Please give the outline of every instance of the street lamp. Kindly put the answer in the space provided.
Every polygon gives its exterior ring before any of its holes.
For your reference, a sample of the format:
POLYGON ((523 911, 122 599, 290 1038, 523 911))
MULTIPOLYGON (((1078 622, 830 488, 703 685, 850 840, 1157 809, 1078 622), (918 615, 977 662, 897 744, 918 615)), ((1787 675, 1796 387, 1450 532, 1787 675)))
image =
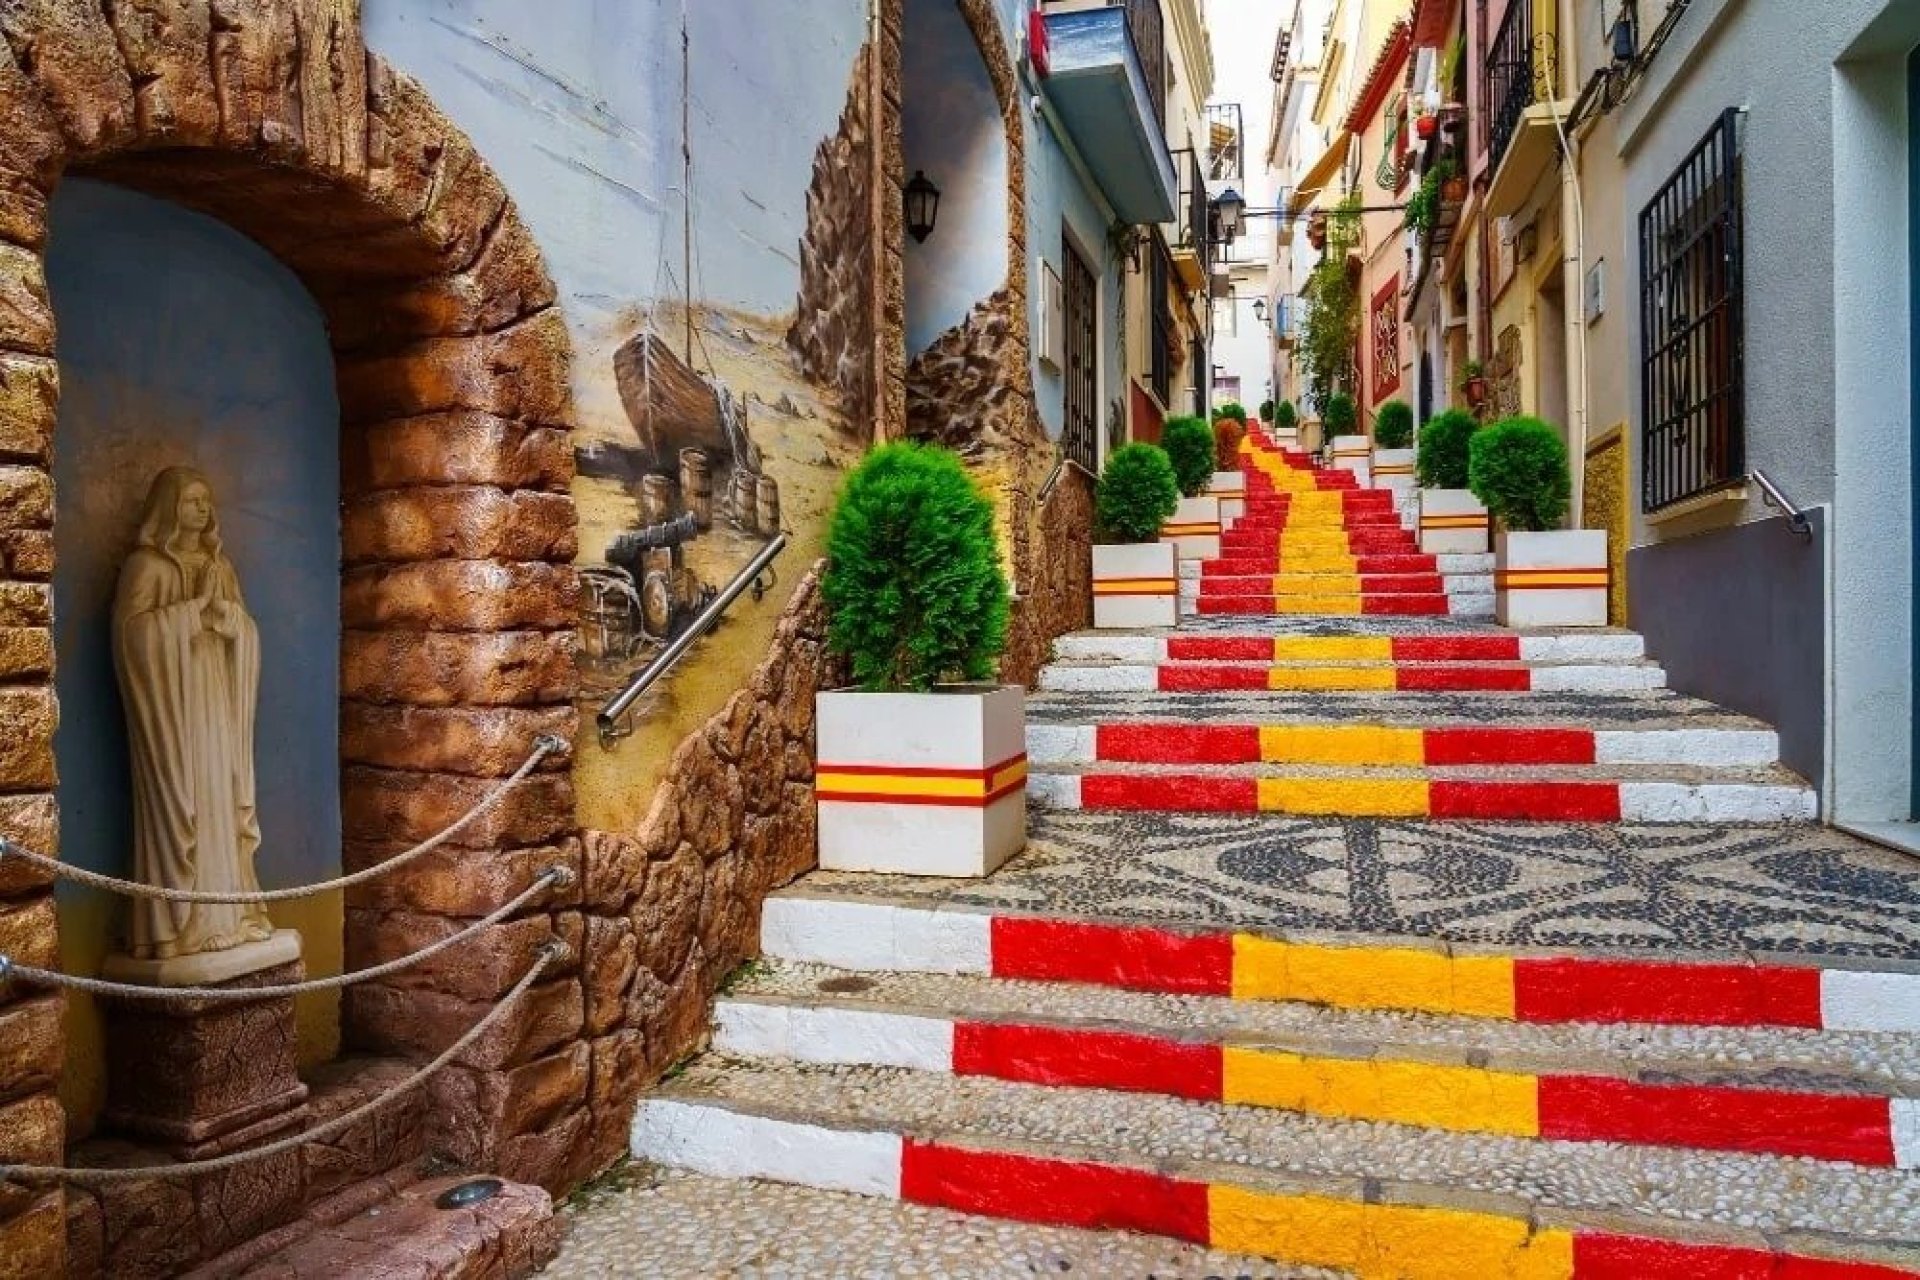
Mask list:
POLYGON ((1257 322, 1265 323, 1267 316, 1267 304, 1264 299, 1256 298, 1252 304, 1253 313, 1257 322))
POLYGON ((1222 238, 1230 242, 1238 235, 1247 206, 1246 202, 1234 188, 1228 187, 1212 202, 1218 221, 1222 238))
POLYGON ((935 228, 941 192, 922 171, 916 170, 914 176, 906 185, 903 192, 904 200, 906 229, 917 243, 925 243, 935 228))

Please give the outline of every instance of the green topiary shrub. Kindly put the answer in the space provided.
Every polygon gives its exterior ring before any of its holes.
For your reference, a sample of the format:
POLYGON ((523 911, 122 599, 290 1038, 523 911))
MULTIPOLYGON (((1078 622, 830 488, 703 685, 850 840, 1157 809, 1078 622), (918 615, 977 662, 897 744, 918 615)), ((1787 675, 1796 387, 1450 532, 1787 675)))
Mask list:
POLYGON ((1503 420, 1473 434, 1469 446, 1469 488, 1508 531, 1533 532, 1556 529, 1567 511, 1571 489, 1568 453, 1558 433, 1546 423, 1535 418, 1519 417, 1503 420))
POLYGON ((1104 532, 1123 543, 1157 542, 1160 528, 1178 507, 1179 485, 1167 453, 1156 445, 1132 442, 1112 452, 1096 487, 1095 502, 1097 520, 1104 532))
POLYGON ((1296 427, 1298 420, 1297 412, 1291 400, 1282 400, 1275 408, 1273 417, 1271 421, 1273 426, 1280 430, 1291 430, 1296 427))
POLYGON ((1216 463, 1216 444, 1213 430, 1206 421, 1197 417, 1176 417, 1168 420, 1163 428, 1161 445, 1172 466, 1180 492, 1189 497, 1199 496, 1207 490, 1216 463))
POLYGON ((1396 399, 1388 401, 1381 405, 1375 419, 1373 436, 1376 447, 1383 449, 1405 449, 1413 443, 1414 426, 1412 408, 1404 402, 1396 399))
POLYGON ((1236 471, 1240 469, 1239 450, 1247 429, 1245 425, 1231 418, 1220 418, 1213 423, 1215 458, 1215 469, 1219 471, 1236 471))
POLYGON ((1212 412, 1212 420, 1232 419, 1238 422, 1244 427, 1248 421, 1248 414, 1244 406, 1237 402, 1228 401, 1216 406, 1212 412))
POLYGON ((1429 420, 1420 430, 1417 447, 1416 472, 1419 485, 1430 488, 1463 489, 1469 486, 1469 443, 1480 424, 1472 414, 1460 409, 1449 409, 1429 420))
POLYGON ((1274 400, 1269 399, 1262 402, 1260 409, 1260 421, 1271 424, 1274 420, 1276 405, 1274 400))
POLYGON ((989 680, 1006 642, 1009 610, 1008 586, 1000 565, 991 507, 953 452, 905 441, 874 449, 847 478, 831 519, 823 597, 829 614, 828 647, 850 660, 854 681, 864 689, 924 691, 945 680, 989 680))
POLYGON ((1353 399, 1345 393, 1336 393, 1328 398, 1323 410, 1324 435, 1329 440, 1336 436, 1356 434, 1357 412, 1353 399))

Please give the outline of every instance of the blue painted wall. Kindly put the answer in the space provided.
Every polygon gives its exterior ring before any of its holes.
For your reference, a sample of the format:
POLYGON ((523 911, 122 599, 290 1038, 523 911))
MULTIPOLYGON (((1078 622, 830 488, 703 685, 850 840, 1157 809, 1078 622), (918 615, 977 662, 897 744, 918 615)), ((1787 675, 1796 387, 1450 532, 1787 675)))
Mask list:
POLYGON ((55 582, 62 852, 67 861, 125 875, 130 861, 129 789, 123 716, 111 661, 108 623, 114 586, 152 476, 167 465, 193 464, 212 478, 225 542, 261 635, 262 665, 256 764, 263 841, 258 864, 263 884, 274 886, 325 879, 339 868, 338 747, 339 551, 338 412, 331 355, 320 310, 297 279, 259 246, 214 219, 111 185, 71 179, 53 200, 47 272, 58 323, 62 386, 54 457, 60 554, 55 582))
POLYGON ((903 138, 906 173, 922 170, 942 192, 936 231, 924 245, 907 239, 905 252, 906 348, 910 356, 924 350, 942 333, 962 322, 974 306, 1003 285, 1007 274, 1008 221, 1006 128, 979 47, 955 0, 905 0, 903 138))

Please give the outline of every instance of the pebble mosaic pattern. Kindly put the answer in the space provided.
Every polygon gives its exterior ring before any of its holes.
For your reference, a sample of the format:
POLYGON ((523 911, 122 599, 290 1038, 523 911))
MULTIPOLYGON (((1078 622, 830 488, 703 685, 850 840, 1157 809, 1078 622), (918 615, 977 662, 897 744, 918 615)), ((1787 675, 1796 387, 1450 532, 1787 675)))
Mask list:
POLYGON ((1442 1132, 1139 1094, 1013 1084, 976 1077, 950 1077, 879 1068, 731 1062, 709 1055, 658 1092, 692 1102, 713 1099, 936 1139, 957 1134, 1042 1144, 1067 1157, 1123 1160, 1185 1177, 1184 1162, 1213 1167, 1193 1171, 1207 1181, 1246 1180, 1241 1170, 1344 1179, 1382 1179, 1459 1192, 1514 1196, 1541 1207, 1712 1223, 1773 1233, 1812 1232, 1897 1246, 1920 1264, 1920 1179, 1901 1171, 1860 1168, 1801 1158, 1775 1158, 1442 1132))
POLYGON ((1920 863, 1813 824, 1739 827, 1681 825, 1433 823, 1139 812, 1033 810, 1030 815, 1030 847, 986 882, 956 882, 846 873, 816 873, 805 882, 809 892, 885 897, 933 904, 1269 933, 1299 931, 1430 938, 1481 945, 1700 953, 1772 953, 1920 962, 1920 863))
POLYGON ((1397 692, 1388 694, 1332 692, 1296 693, 1110 693, 1032 694, 1027 701, 1028 722, 1036 724, 1080 724, 1155 721, 1186 723, 1289 723, 1448 725, 1528 725, 1601 729, 1764 728, 1760 723, 1725 711, 1709 703, 1664 691, 1627 694, 1592 694, 1537 692, 1518 694, 1397 692))
POLYGON ((1245 1041, 1338 1046, 1344 1051, 1403 1052, 1438 1061, 1473 1060, 1511 1069, 1609 1069, 1657 1082, 1737 1078, 1747 1085, 1794 1089, 1867 1090, 1898 1096, 1920 1096, 1920 1038, 1905 1034, 1638 1024, 1530 1023, 1138 992, 1106 987, 921 973, 850 975, 821 966, 771 962, 734 988, 735 999, 774 998, 805 1004, 832 1003, 957 1017, 1147 1028, 1170 1036, 1192 1033, 1245 1041))
POLYGON ((1338 1280, 1334 1271, 1294 1267, 1142 1235, 1034 1226, 852 1195, 758 1181, 711 1178, 672 1170, 638 1169, 619 1188, 577 1196, 562 1209, 570 1228, 563 1254, 541 1274, 554 1280, 604 1280, 609 1277, 653 1278, 736 1277, 758 1280, 893 1280, 996 1280, 1044 1276, 1107 1280, 1338 1280))

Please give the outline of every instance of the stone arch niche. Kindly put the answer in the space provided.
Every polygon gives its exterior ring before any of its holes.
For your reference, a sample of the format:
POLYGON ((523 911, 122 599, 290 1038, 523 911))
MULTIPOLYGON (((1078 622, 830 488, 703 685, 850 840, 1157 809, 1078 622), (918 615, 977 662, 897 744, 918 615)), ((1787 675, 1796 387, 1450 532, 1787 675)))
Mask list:
MULTIPOLYGON (((102 178, 215 216, 261 244, 301 279, 328 319, 341 413, 341 809, 345 866, 357 869, 441 830, 521 763, 539 733, 573 739, 574 550, 568 340, 540 254, 495 175, 417 86, 363 48, 356 0, 130 0, 114 5, 18 0, 0 9, 0 717, 0 832, 32 849, 58 852, 50 582, 60 545, 51 484, 60 358, 42 265, 49 197, 65 173, 102 178)), ((554 862, 580 863, 566 750, 448 847, 348 895, 345 959, 355 969, 411 950, 498 906, 554 862)), ((584 1125, 511 1138, 566 1107, 533 1115, 517 1069, 580 1035, 581 981, 570 962, 435 1084, 411 1119, 436 1151, 557 1187, 588 1172, 584 1125)), ((421 1060, 444 1048, 518 978, 551 931, 578 942, 579 916, 561 894, 528 919, 508 923, 400 982, 355 988, 342 1005, 343 1039, 350 1050, 421 1060)), ((111 1212, 76 1192, 76 1239, 141 1256, 143 1274, 181 1269, 298 1215, 302 1202, 351 1183, 395 1136, 389 1130, 329 1161, 277 1165, 268 1178, 298 1192, 233 1197, 235 1184, 136 1184, 146 1238, 115 1238, 111 1212)), ((63 1056, 57 1000, 16 984, 0 994, 0 1162, 61 1163, 64 1121, 54 1091, 63 1056)), ((0 1255, 36 1274, 60 1274, 67 1207, 60 1192, 0 1187, 0 1255)), ((56 965, 56 919, 48 880, 16 863, 0 864, 0 951, 32 965, 56 965)))

